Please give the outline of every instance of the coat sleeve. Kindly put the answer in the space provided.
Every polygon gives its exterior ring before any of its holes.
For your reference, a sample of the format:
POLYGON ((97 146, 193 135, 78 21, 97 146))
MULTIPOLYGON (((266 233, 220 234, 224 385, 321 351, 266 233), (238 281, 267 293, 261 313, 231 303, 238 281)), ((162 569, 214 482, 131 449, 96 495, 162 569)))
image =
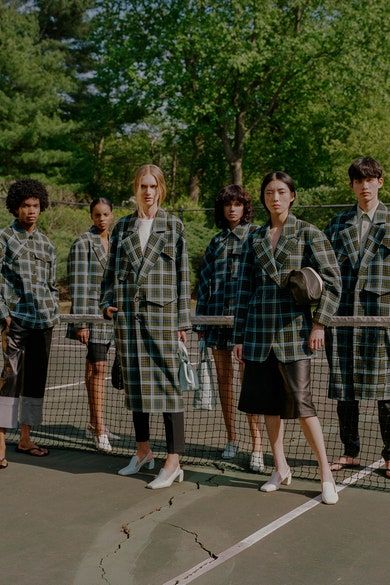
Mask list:
POLYGON ((255 260, 252 246, 251 245, 251 238, 248 238, 243 246, 241 262, 239 272, 236 309, 233 333, 233 344, 243 344, 249 302, 253 294, 255 285, 255 279, 254 266, 255 260))
POLYGON ((181 230, 179 234, 176 246, 177 246, 176 257, 177 285, 177 290, 178 330, 186 330, 191 329, 190 304, 190 289, 189 266, 187 249, 183 231, 181 230))
POLYGON ((337 312, 339 306, 341 295, 341 278, 339 266, 331 244, 324 233, 316 229, 309 245, 309 265, 319 273, 323 281, 323 289, 321 297, 313 315, 313 320, 325 326, 329 325, 331 319, 337 312))
MULTIPOLYGON (((84 239, 80 238, 74 242, 69 253, 67 262, 68 284, 72 302, 72 314, 88 314, 88 303, 89 281, 88 277, 89 269, 89 257, 88 242, 84 239)), ((87 323, 78 323, 76 329, 88 328, 87 323)))

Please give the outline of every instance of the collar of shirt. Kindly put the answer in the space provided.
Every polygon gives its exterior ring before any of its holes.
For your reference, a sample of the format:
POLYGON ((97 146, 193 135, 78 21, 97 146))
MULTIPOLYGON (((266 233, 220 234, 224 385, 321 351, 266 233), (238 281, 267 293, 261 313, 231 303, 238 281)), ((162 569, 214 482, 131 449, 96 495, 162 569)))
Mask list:
POLYGON ((363 211, 358 205, 357 212, 357 219, 359 223, 364 215, 368 216, 371 222, 373 222, 374 216, 378 207, 379 203, 378 201, 378 204, 368 212, 363 211))

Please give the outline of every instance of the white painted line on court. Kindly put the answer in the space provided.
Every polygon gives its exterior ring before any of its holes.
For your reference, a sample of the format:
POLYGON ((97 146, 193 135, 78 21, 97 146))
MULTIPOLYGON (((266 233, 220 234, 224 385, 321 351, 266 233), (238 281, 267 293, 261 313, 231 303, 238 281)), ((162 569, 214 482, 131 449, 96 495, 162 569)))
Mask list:
MULTIPOLYGON (((66 388, 84 385, 84 380, 81 380, 81 381, 73 383, 58 385, 54 386, 50 386, 45 389, 47 390, 53 390, 66 388)), ((111 379, 111 376, 107 376, 106 375, 105 380, 107 380, 111 379)))
MULTIPOLYGON (((319 495, 284 515, 240 541, 231 547, 222 552, 215 558, 209 558, 176 577, 164 583, 163 585, 185 585, 191 582, 247 549, 298 517, 315 507, 321 502, 321 495, 319 495)), ((371 474, 375 470, 382 466, 384 461, 380 459, 350 477, 345 479, 342 483, 337 485, 337 491, 340 492, 364 477, 371 474)))

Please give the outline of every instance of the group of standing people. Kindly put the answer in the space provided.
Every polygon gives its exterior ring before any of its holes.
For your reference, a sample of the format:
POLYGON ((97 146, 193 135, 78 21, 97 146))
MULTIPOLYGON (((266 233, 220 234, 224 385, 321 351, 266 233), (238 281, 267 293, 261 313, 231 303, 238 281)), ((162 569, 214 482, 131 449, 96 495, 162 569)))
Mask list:
MULTIPOLYGON (((261 183, 260 198, 269 218, 262 228, 252 225, 252 200, 241 186, 231 185, 221 190, 215 202, 215 223, 221 230, 208 245, 201 269, 197 299, 197 314, 235 316, 234 329, 210 327, 198 328, 198 334, 213 351, 227 438, 222 458, 234 458, 239 447, 235 423, 235 399, 233 391, 233 358, 238 359, 242 386, 238 408, 247 414, 252 440, 251 469, 260 472, 264 467, 260 421, 264 420, 275 463, 274 473, 261 489, 269 493, 292 481, 283 446, 283 419, 298 418, 306 438, 318 460, 323 502, 334 505, 338 498, 310 388, 310 362, 313 352, 324 347, 327 334, 327 351, 331 367, 330 396, 338 399, 341 438, 345 448, 343 456, 333 464, 334 469, 359 464, 358 399, 377 398, 387 478, 390 474, 390 392, 388 386, 389 337, 387 328, 348 331, 326 329, 335 314, 389 315, 389 220, 387 208, 377 198, 383 179, 379 163, 367 157, 355 160, 349 170, 351 187, 357 198, 357 205, 331 222, 325 233, 290 213, 297 193, 292 178, 282 172, 269 173, 261 183), (306 267, 314 269, 322 280, 322 294, 314 309, 296 303, 287 284, 290 272, 306 267)), ((184 451, 184 406, 178 378, 179 366, 178 339, 185 343, 191 326, 188 258, 182 221, 161 208, 167 193, 163 171, 153 164, 139 167, 134 180, 136 212, 119 220, 110 235, 112 204, 105 198, 91 203, 92 228, 74 243, 67 261, 73 313, 96 314, 99 306, 105 318, 114 321, 115 342, 121 365, 128 409, 132 410, 137 450, 119 475, 133 475, 146 466, 152 470, 155 460, 150 445, 149 414, 163 413, 168 455, 157 477, 146 486, 154 490, 184 479, 179 457, 184 451)), ((47 455, 48 451, 30 440, 30 427, 40 422, 47 368, 39 371, 39 382, 31 384, 35 351, 49 353, 52 328, 58 319, 54 247, 35 227, 39 214, 48 205, 35 183, 22 180, 11 185, 6 206, 17 217, 12 227, 0 231, 1 269, 0 315, 3 321, 4 368, 0 387, 0 466, 6 468, 4 429, 16 426, 18 403, 21 398, 19 451, 37 456, 47 455), (17 200, 12 193, 23 183, 22 193, 17 200), (30 336, 39 336, 41 345, 30 341, 30 336)), ((75 323, 66 334, 87 346, 85 378, 91 416, 87 430, 98 449, 109 452, 111 435, 103 420, 104 381, 112 327, 75 323)))

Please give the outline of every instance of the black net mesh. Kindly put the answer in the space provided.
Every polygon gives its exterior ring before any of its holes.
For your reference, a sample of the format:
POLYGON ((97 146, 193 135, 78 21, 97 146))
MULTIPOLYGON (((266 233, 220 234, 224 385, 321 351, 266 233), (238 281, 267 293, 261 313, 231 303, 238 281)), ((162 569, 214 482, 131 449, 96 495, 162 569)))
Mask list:
MULTIPOLYGON (((67 322, 75 320, 74 316, 62 315, 61 324, 54 329, 45 398, 43 424, 32 432, 39 443, 52 447, 95 450, 94 440, 86 432, 89 421, 89 405, 84 380, 86 347, 65 337, 67 322)), ((237 410, 240 387, 240 376, 237 364, 233 362, 233 401, 227 416, 234 422, 238 443, 238 453, 231 459, 222 459, 221 455, 228 439, 219 396, 212 410, 194 409, 194 392, 188 392, 185 396, 186 452, 182 460, 185 464, 210 465, 220 469, 232 469, 249 471, 249 460, 252 449, 251 435, 246 415, 237 410)), ((360 457, 360 469, 344 469, 335 474, 336 481, 343 481, 353 473, 358 473, 357 486, 384 490, 390 483, 385 477, 381 457, 383 445, 378 418, 378 405, 376 400, 361 400, 360 404, 359 427, 361 446, 360 457)), ((123 390, 114 389, 111 383, 111 367, 116 351, 111 347, 105 375, 105 392, 104 405, 106 426, 113 435, 110 439, 114 454, 128 456, 134 453, 135 443, 131 413, 126 409, 123 390)), ((312 393, 324 434, 329 462, 337 459, 343 452, 340 440, 336 401, 327 398, 327 389, 329 377, 328 363, 324 352, 319 352, 312 360, 312 393)), ((285 426, 285 449, 289 464, 293 469, 294 477, 318 479, 317 462, 305 439, 298 421, 286 421, 285 426)), ((166 447, 162 415, 151 414, 151 424, 152 448, 156 456, 165 457, 166 447)), ((385 326, 382 318, 362 319, 336 318, 335 322, 344 326, 385 326)), ((259 417, 259 426, 262 434, 265 469, 266 474, 272 471, 273 461, 262 417, 259 417)), ((191 363, 196 364, 199 356, 197 334, 190 332, 188 346, 191 363)), ((6 435, 11 442, 17 442, 18 434, 14 431, 6 435)), ((215 363, 209 350, 213 365, 214 383, 216 379, 215 363)))

